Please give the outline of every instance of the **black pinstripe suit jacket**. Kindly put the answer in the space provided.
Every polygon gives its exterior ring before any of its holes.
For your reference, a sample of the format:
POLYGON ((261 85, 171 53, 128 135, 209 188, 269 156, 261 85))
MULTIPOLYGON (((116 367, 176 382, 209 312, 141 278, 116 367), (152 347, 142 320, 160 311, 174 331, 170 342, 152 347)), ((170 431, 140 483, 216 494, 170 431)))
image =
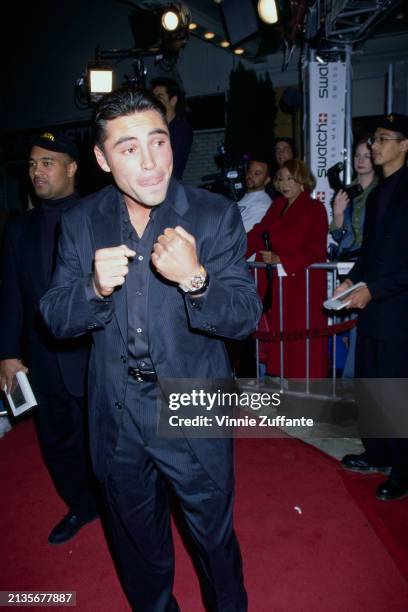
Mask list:
MULTIPOLYGON (((151 357, 159 378, 231 378, 231 369, 222 338, 245 338, 254 330, 261 313, 261 304, 245 261, 246 238, 239 212, 235 203, 203 190, 184 187, 173 179, 166 198, 171 201, 156 228, 157 236, 167 227, 181 226, 196 238, 199 259, 209 272, 210 284, 204 296, 198 300, 184 295, 174 284, 167 282, 152 271, 148 282, 148 336, 151 357)), ((111 299, 102 300, 92 297, 92 269, 95 250, 121 244, 120 212, 121 196, 115 187, 110 186, 84 199, 77 207, 63 216, 58 262, 51 286, 41 303, 41 311, 55 336, 65 338, 92 332, 93 342, 89 372, 91 447, 96 474, 103 479, 118 432, 119 408, 124 402, 127 380, 127 311, 132 305, 127 303, 126 292, 123 288, 115 291, 111 299)), ((191 444, 202 464, 225 491, 232 487, 231 442, 223 439, 191 439, 191 444)))

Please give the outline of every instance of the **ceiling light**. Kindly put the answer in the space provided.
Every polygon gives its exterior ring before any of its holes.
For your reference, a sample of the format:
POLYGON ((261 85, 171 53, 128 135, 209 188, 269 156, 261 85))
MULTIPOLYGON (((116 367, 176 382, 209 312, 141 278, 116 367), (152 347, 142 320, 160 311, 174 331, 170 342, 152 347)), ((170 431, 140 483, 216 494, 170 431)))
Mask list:
POLYGON ((260 19, 267 24, 273 24, 278 22, 278 16, 276 2, 275 0, 259 0, 257 8, 260 19))
POLYGON ((236 48, 235 50, 234 48, 234 53, 237 55, 241 55, 246 51, 242 48, 236 48))
POLYGON ((204 37, 207 40, 212 40, 215 36, 216 35, 212 32, 205 32, 204 37))
POLYGON ((220 46, 224 48, 228 48, 230 46, 230 42, 226 40, 225 40, 220 43, 220 46))
POLYGON ((195 30, 197 28, 197 24, 193 22, 189 24, 189 29, 191 30, 195 30))
POLYGON ((162 24, 163 28, 167 31, 173 32, 174 31, 178 28, 179 24, 179 17, 176 12, 172 10, 168 10, 163 13, 162 18, 162 24))

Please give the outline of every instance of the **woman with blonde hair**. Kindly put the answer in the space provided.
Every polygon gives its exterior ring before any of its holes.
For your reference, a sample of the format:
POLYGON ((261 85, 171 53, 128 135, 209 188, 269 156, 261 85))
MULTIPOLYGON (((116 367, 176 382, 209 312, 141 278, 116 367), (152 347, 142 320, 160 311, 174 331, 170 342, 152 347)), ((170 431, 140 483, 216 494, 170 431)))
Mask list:
MULTIPOLYGON (((315 185, 315 180, 307 165, 302 160, 287 160, 278 171, 274 182, 276 189, 283 195, 276 199, 262 220, 248 234, 248 257, 256 252, 257 260, 272 264, 277 264, 278 273, 286 277, 282 279, 283 293, 283 331, 290 336, 284 341, 284 378, 304 378, 306 374, 306 341, 303 333, 307 326, 306 313, 306 276, 305 269, 312 264, 326 261, 326 251, 328 227, 327 213, 323 205, 317 200, 312 199, 310 194, 315 185), (266 231, 269 235, 271 250, 265 250, 264 237, 266 231), (296 334, 299 338, 303 334, 303 339, 296 339, 296 334)), ((326 273, 322 271, 310 272, 310 300, 309 307, 311 329, 321 328, 326 325, 326 318, 323 313, 322 304, 327 295, 326 273)), ((326 338, 317 337, 310 340, 310 377, 315 378, 326 377, 328 368, 328 350, 326 338)), ((269 375, 279 375, 281 370, 279 341, 263 343, 261 356, 266 362, 266 370, 269 375)), ((279 333, 279 286, 275 268, 272 283, 272 306, 266 313, 270 333, 279 333)), ((258 285, 260 296, 264 297, 267 285, 266 274, 258 274, 258 285)))

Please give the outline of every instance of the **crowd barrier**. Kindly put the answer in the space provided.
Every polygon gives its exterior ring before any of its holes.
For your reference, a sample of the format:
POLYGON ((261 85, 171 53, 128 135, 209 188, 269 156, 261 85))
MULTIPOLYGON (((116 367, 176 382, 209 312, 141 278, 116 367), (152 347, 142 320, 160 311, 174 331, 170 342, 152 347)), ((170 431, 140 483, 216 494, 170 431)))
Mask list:
MULTIPOLYGON (((328 297, 332 297, 333 289, 336 285, 339 273, 346 273, 354 264, 340 263, 319 263, 313 264, 305 270, 306 280, 306 325, 304 329, 289 332, 285 333, 284 327, 283 296, 285 277, 278 276, 278 297, 272 296, 279 301, 279 330, 272 335, 258 329, 255 333, 256 357, 256 378, 259 383, 259 340, 280 342, 280 374, 279 379, 281 392, 294 395, 313 397, 321 399, 329 398, 337 400, 336 385, 337 366, 336 361, 336 335, 356 325, 356 319, 344 318, 344 312, 340 317, 327 312, 327 325, 323 328, 311 328, 310 323, 310 274, 317 270, 326 270, 328 277, 328 297), (310 368, 310 338, 320 336, 331 336, 333 349, 332 354, 332 370, 330 391, 327 395, 311 391, 310 368), (284 366, 284 345, 286 340, 303 338, 306 340, 306 372, 304 392, 284 388, 285 379, 284 366)), ((249 262, 249 266, 253 271, 256 284, 258 283, 258 269, 266 269, 266 264, 259 262, 249 262)), ((6 416, 8 411, 0 409, 0 416, 6 416)), ((271 268, 277 268, 277 264, 272 264, 271 268)))
MULTIPOLYGON (((327 270, 327 298, 331 297, 337 284, 339 274, 346 274, 354 264, 343 262, 339 263, 315 263, 305 269, 306 281, 306 297, 305 328, 285 333, 284 321, 283 300, 285 276, 278 276, 278 296, 274 295, 273 299, 278 300, 279 316, 279 330, 271 333, 258 329, 254 332, 256 351, 256 377, 259 384, 259 341, 279 342, 280 362, 279 383, 281 392, 294 395, 313 397, 321 399, 341 399, 337 394, 336 338, 338 334, 350 329, 356 325, 356 320, 341 310, 337 316, 335 311, 327 312, 327 326, 320 328, 311 328, 310 303, 310 275, 319 270, 327 270), (310 369, 310 339, 314 337, 321 337, 326 336, 332 338, 332 349, 331 382, 330 386, 325 394, 313 392, 311 388, 310 369), (284 356, 285 340, 305 339, 306 363, 306 369, 304 383, 304 387, 302 391, 285 388, 284 356)), ((266 264, 259 262, 248 262, 251 270, 253 270, 256 285, 258 285, 258 269, 266 269, 266 264)), ((277 264, 272 264, 272 268, 277 268, 277 264)))

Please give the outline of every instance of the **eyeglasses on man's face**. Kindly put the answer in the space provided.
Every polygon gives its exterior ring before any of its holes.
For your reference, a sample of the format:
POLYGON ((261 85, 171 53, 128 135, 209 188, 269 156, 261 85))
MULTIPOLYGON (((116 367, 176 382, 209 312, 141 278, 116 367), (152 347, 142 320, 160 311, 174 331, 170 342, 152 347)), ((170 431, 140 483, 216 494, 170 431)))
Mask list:
POLYGON ((387 141, 400 141, 404 140, 404 138, 398 137, 392 138, 394 137, 379 136, 376 136, 368 138, 367 142, 369 146, 371 146, 375 144, 379 144, 381 146, 387 141))

